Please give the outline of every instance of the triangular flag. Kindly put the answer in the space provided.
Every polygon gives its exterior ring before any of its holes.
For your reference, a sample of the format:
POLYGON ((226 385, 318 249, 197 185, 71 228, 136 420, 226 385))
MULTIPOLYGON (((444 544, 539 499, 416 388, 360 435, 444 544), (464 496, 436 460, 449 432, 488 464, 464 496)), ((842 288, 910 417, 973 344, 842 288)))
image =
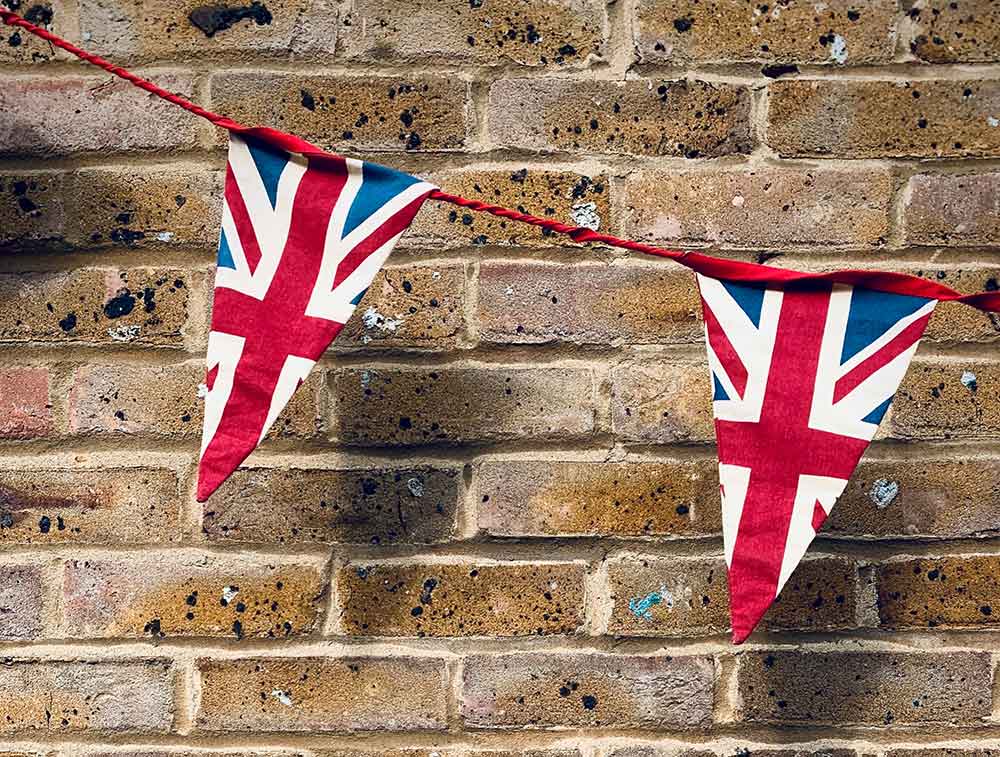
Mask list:
POLYGON ((883 418, 918 346, 937 300, 878 291, 855 286, 817 282, 777 289, 736 283, 697 275, 703 306, 708 358, 714 388, 713 405, 718 452, 725 556, 728 568, 733 642, 746 640, 779 593, 839 497, 883 418))
POLYGON ((296 138, 266 129, 250 129, 230 134, 211 329, 208 340, 204 428, 197 491, 197 501, 205 501, 254 450, 311 369, 343 327, 398 240, 434 187, 416 178, 379 165, 325 153, 296 138))

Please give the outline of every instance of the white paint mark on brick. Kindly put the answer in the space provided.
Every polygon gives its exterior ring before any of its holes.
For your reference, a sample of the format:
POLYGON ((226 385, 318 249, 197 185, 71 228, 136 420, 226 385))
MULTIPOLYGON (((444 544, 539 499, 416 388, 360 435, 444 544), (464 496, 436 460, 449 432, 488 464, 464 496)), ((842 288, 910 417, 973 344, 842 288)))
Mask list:
POLYGON ((597 210, 597 204, 592 202, 573 204, 570 214, 573 223, 579 226, 593 230, 598 230, 601 224, 601 220, 597 210))
POLYGON ((424 484, 419 478, 410 478, 407 482, 407 488, 413 496, 419 498, 423 496, 424 492, 424 484))
POLYGON ((293 706, 293 702, 288 692, 276 689, 271 691, 271 696, 278 700, 282 704, 290 707, 293 706))
POLYGON ((378 312, 374 306, 367 308, 362 318, 365 327, 369 329, 377 329, 384 332, 394 333, 403 323, 403 320, 389 317, 378 312))
POLYGON ((833 60, 840 64, 844 64, 848 58, 848 53, 846 40, 841 35, 837 34, 834 38, 830 48, 830 55, 833 60))
POLYGON ((869 496, 879 509, 883 509, 889 506, 895 499, 898 495, 900 488, 898 482, 885 479, 879 479, 874 482, 869 492, 869 496))
POLYGON ((113 341, 120 342, 130 342, 137 338, 141 332, 141 327, 138 325, 121 325, 107 330, 108 335, 113 341))
POLYGON ((238 587, 232 586, 224 586, 222 593, 222 599, 225 605, 227 605, 236 597, 239 592, 238 587))

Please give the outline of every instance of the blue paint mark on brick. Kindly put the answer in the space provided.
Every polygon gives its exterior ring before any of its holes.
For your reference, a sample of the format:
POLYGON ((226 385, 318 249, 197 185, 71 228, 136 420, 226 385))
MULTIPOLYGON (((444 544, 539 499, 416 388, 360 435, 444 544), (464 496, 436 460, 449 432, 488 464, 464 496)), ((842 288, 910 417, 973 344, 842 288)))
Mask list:
POLYGON ((673 597, 665 587, 661 587, 658 591, 651 592, 644 597, 634 597, 629 600, 629 609, 637 618, 648 620, 653 620, 652 608, 656 605, 665 604, 669 610, 673 607, 673 597))

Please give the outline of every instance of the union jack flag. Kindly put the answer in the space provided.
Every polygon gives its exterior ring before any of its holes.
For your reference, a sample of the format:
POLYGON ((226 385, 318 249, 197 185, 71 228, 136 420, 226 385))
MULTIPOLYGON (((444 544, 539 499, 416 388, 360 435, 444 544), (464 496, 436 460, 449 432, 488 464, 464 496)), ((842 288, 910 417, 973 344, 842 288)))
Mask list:
POLYGON ((714 386, 713 407, 718 448, 725 556, 727 561, 734 643, 740 643, 748 636, 779 593, 839 497, 890 404, 938 301, 838 284, 785 289, 759 288, 699 275, 709 365, 714 386))
POLYGON ((267 141, 231 133, 225 188, 211 329, 208 340, 205 414, 197 496, 203 502, 254 450, 323 352, 342 329, 402 233, 408 227, 433 185, 383 166, 310 150, 308 155, 286 151, 267 141))

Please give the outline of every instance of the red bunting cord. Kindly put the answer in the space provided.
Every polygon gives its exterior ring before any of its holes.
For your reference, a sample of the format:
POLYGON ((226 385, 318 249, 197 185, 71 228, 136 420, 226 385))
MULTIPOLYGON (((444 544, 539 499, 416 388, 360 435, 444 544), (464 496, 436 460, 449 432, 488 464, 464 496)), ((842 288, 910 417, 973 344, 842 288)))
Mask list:
MULTIPOLYGON (((549 232, 563 234, 580 243, 594 242, 674 260, 706 276, 761 285, 784 286, 814 282, 831 282, 861 286, 876 290, 940 300, 962 302, 985 311, 1000 312, 1000 292, 984 292, 965 296, 944 285, 906 274, 876 271, 848 270, 812 274, 715 257, 699 253, 670 250, 601 233, 585 227, 574 226, 448 193, 436 189, 429 193, 429 198, 539 227, 549 232)), ((316 157, 331 155, 304 140, 269 128, 243 126, 230 119, 207 110, 188 100, 74 45, 47 30, 27 21, 12 11, 0 8, 0 17, 8 25, 20 27, 83 60, 127 81, 140 88, 230 131, 260 137, 288 150, 316 157)))

